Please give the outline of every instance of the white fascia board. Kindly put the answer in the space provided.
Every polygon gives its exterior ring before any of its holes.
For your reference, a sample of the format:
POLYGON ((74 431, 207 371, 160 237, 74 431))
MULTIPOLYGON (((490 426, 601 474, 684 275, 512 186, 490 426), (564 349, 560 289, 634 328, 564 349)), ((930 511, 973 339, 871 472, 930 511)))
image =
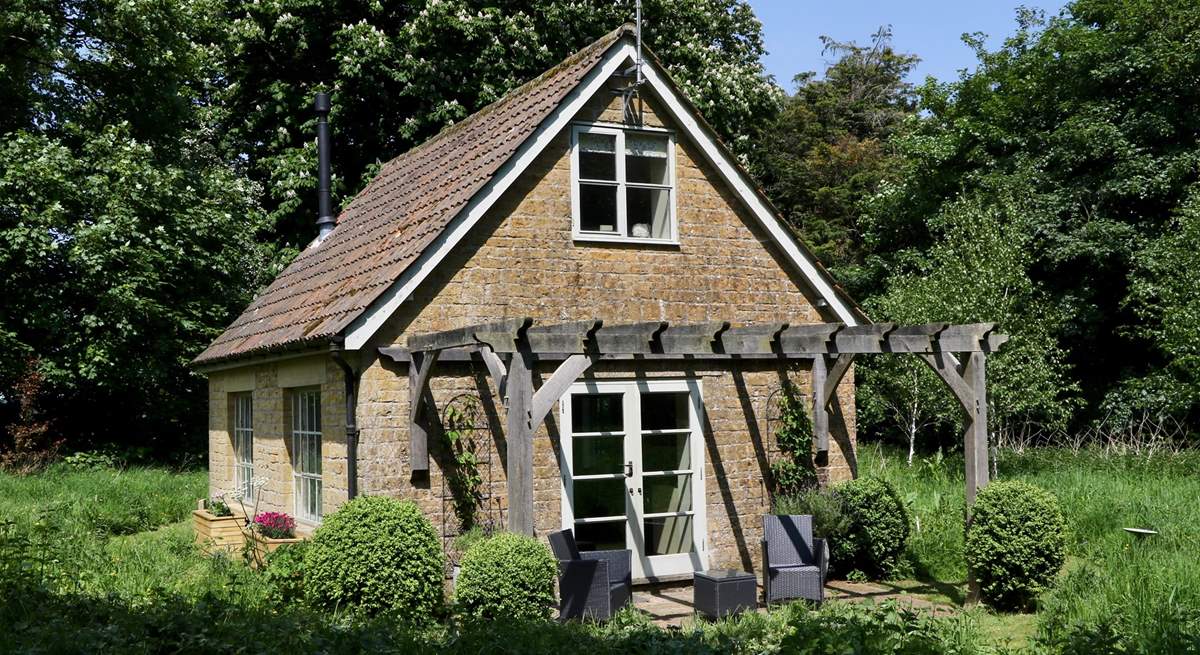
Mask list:
POLYGON ((624 38, 611 47, 604 57, 569 94, 481 190, 442 232, 381 296, 347 327, 345 348, 351 350, 362 349, 400 306, 492 207, 519 177, 560 133, 571 123, 575 116, 619 69, 622 62, 637 55, 634 46, 624 38))
POLYGON ((803 277, 829 306, 843 323, 852 326, 860 323, 855 313, 840 296, 819 269, 817 263, 797 245, 791 234, 780 222, 774 211, 766 204, 738 165, 730 159, 726 152, 700 124, 697 119, 650 61, 643 61, 643 75, 663 102, 672 118, 699 148, 709 162, 737 194, 803 277))

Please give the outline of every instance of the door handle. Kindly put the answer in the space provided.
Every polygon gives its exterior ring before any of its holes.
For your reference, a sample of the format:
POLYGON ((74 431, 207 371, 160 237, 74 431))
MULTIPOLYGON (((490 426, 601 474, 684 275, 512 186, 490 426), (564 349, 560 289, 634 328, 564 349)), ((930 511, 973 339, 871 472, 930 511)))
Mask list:
POLYGON ((632 477, 633 473, 633 466, 631 460, 625 464, 625 477, 632 477))

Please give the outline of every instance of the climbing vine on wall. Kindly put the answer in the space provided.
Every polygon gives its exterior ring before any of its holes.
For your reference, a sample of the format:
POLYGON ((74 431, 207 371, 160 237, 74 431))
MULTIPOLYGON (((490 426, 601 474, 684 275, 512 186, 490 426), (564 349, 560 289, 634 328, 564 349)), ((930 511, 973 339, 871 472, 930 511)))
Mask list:
POLYGON ((480 464, 475 445, 476 422, 480 419, 481 408, 477 397, 463 395, 457 398, 446 406, 442 421, 445 444, 452 458, 451 465, 445 474, 453 499, 455 513, 464 532, 475 526, 478 519, 478 511, 483 499, 482 494, 483 480, 480 470, 480 464))
POLYGON ((816 472, 812 454, 813 442, 813 426, 806 407, 805 397, 793 383, 787 382, 777 395, 779 419, 775 431, 775 442, 781 454, 771 464, 772 486, 776 495, 790 495, 814 487, 817 482, 816 472))

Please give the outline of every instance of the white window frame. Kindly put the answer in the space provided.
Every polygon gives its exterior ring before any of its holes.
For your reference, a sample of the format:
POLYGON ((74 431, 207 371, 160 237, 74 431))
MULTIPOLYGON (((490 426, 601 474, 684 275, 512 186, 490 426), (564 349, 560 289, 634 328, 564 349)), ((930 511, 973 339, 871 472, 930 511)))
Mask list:
MULTIPOLYGON (((693 499, 692 509, 680 512, 657 514, 645 512, 644 506, 627 505, 626 523, 627 542, 634 551, 632 565, 634 578, 643 580, 707 570, 709 562, 706 483, 705 406, 701 380, 694 378, 664 379, 614 379, 577 381, 560 400, 559 408, 562 437, 560 444, 560 524, 563 529, 575 529, 573 480, 622 477, 639 488, 637 505, 642 503, 640 491, 645 475, 641 456, 633 460, 632 475, 603 475, 574 476, 573 469, 574 434, 572 430, 571 397, 576 394, 618 393, 623 395, 623 431, 607 433, 581 433, 582 437, 621 438, 626 440, 626 457, 631 456, 628 446, 644 434, 664 434, 676 431, 645 431, 641 429, 640 410, 640 396, 647 393, 666 392, 685 392, 689 394, 690 449, 693 499), (644 536, 640 527, 635 530, 628 520, 640 521, 668 515, 689 515, 693 517, 694 552, 669 555, 645 555, 644 536)), ((592 522, 609 522, 622 517, 613 516, 580 520, 592 522)), ((681 472, 653 472, 652 475, 662 475, 681 472)))
POLYGON ((254 476, 253 454, 254 442, 253 415, 253 392, 232 393, 232 427, 231 431, 234 459, 234 474, 235 488, 243 500, 254 501, 255 491, 253 482, 254 476))
POLYGON ((660 128, 641 127, 635 128, 614 127, 603 124, 591 123, 573 125, 571 132, 571 186, 572 208, 572 238, 577 241, 678 245, 678 225, 676 208, 677 186, 675 147, 675 137, 673 131, 660 128), (599 184, 610 183, 617 188, 616 213, 617 224, 615 233, 581 230, 581 210, 579 164, 579 136, 586 133, 615 136, 616 182, 584 180, 588 183, 599 184), (642 133, 667 137, 668 171, 668 185, 627 182, 625 178, 625 137, 626 133, 642 133), (669 196, 668 237, 660 238, 628 236, 626 193, 628 188, 641 188, 666 190, 669 196))
POLYGON ((297 520, 310 523, 320 523, 323 511, 323 481, 322 477, 323 437, 321 426, 321 392, 319 388, 294 389, 291 394, 291 424, 294 513, 297 520), (311 457, 315 449, 316 458, 311 457), (315 495, 315 505, 311 502, 315 495))

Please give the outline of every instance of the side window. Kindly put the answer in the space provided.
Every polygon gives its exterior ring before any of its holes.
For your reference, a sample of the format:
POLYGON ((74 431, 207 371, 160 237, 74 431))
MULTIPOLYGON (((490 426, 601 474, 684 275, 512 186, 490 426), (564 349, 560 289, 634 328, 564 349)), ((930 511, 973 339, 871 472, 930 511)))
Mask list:
POLYGON ((578 126, 573 129, 573 236, 579 240, 672 242, 677 239, 673 200, 674 184, 673 143, 671 133, 628 130, 594 126, 578 126))
POLYGON ((295 514, 297 518, 312 522, 320 521, 322 512, 322 462, 321 399, 320 390, 298 390, 292 393, 291 401, 292 445, 291 449, 294 484, 295 514))
POLYGON ((253 398, 250 392, 233 394, 232 399, 232 436, 234 456, 235 480, 236 489, 244 500, 253 501, 255 490, 253 484, 254 473, 253 452, 254 431, 253 426, 253 398))

